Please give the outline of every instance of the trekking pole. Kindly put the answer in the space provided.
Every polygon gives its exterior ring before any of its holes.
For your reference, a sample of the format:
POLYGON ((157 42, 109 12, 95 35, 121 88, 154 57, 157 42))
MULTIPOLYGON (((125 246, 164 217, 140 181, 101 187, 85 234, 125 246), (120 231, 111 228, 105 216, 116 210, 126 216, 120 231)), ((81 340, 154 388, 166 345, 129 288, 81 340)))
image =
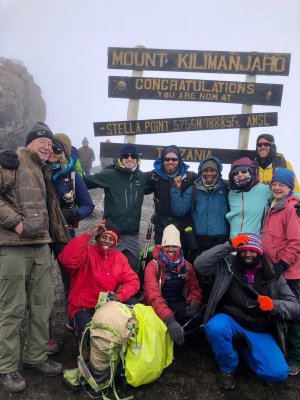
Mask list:
POLYGON ((146 264, 145 266, 148 253, 148 251, 152 235, 153 231, 153 224, 150 222, 148 226, 145 242, 144 247, 142 261, 142 268, 144 271, 146 264))
POLYGON ((204 327, 204 323, 203 323, 196 327, 190 330, 185 331, 185 327, 186 329, 190 323, 196 318, 201 315, 206 306, 206 304, 202 306, 198 312, 185 323, 182 327, 185 335, 190 333, 196 330, 200 329, 204 327))

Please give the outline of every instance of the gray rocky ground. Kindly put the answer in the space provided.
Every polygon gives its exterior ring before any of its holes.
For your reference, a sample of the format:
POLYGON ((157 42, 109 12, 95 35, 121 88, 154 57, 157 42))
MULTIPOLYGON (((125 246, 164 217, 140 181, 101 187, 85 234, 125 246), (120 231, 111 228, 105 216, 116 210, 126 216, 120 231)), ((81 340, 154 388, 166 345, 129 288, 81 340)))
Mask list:
MULTIPOLYGON (((265 400, 269 399, 280 400, 300 400, 300 376, 291 377, 283 384, 270 384, 260 381, 245 365, 241 365, 238 369, 236 376, 237 383, 234 391, 227 392, 219 389, 216 383, 217 367, 210 349, 206 341, 203 333, 197 332, 186 337, 186 342, 184 346, 175 348, 174 355, 174 360, 171 366, 167 368, 156 382, 137 388, 125 387, 120 383, 116 383, 120 398, 133 395, 135 400, 199 400, 265 400)), ((57 400, 96 399, 101 398, 90 392, 82 391, 74 394, 62 381, 62 376, 53 378, 43 377, 35 373, 24 371, 23 375, 27 382, 27 390, 21 393, 11 395, 0 386, 0 400, 10 399, 23 400, 57 400)), ((67 316, 63 296, 62 284, 57 267, 54 267, 52 276, 56 295, 56 300, 53 315, 53 323, 54 335, 61 348, 61 353, 51 358, 63 363, 65 368, 76 368, 77 350, 77 339, 66 327, 67 316)), ((101 204, 102 190, 98 189, 91 192, 97 207, 96 211, 93 216, 80 223, 79 234, 101 219, 101 204)), ((152 196, 146 196, 143 208, 143 218, 141 224, 141 239, 140 243, 142 248, 152 209, 152 196)), ((114 399, 113 394, 110 390, 107 397, 114 399)), ((25 323, 21 336, 25 335, 26 328, 25 323)))

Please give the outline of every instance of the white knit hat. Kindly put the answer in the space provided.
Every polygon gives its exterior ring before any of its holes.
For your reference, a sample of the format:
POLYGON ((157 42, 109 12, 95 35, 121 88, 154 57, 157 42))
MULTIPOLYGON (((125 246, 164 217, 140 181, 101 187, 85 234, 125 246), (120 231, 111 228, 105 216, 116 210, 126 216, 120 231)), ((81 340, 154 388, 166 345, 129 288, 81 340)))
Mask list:
POLYGON ((181 248, 180 235, 180 233, 178 229, 172 224, 170 224, 164 229, 163 234, 161 246, 177 246, 181 248))

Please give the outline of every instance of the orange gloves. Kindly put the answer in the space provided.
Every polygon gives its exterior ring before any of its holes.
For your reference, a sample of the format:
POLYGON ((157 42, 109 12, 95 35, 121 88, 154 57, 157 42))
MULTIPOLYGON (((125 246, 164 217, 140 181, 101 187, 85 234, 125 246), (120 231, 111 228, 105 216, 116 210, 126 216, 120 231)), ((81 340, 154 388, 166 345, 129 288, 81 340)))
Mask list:
POLYGON ((272 311, 274 307, 272 299, 268 296, 259 296, 258 299, 259 304, 259 308, 263 311, 272 311))
POLYGON ((249 236, 245 234, 241 234, 236 236, 231 239, 232 246, 236 249, 237 249, 237 247, 241 245, 245 245, 247 244, 249 240, 249 236))

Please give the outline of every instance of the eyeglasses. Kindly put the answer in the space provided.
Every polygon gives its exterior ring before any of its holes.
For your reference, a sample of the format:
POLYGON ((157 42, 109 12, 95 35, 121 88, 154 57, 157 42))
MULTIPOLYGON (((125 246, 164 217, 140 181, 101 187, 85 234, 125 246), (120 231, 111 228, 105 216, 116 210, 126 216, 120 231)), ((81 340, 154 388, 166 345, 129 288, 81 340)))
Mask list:
POLYGON ((269 143, 259 143, 255 146, 260 147, 271 147, 271 144, 269 143))
POLYGON ((125 159, 129 159, 127 158, 131 157, 131 159, 138 159, 138 156, 137 155, 129 154, 125 154, 120 158, 125 159))
POLYGON ((172 161, 175 162, 179 160, 179 158, 173 157, 165 157, 164 160, 166 162, 172 161))
POLYGON ((62 150, 60 150, 60 149, 56 147, 52 147, 53 151, 54 154, 58 155, 62 154, 62 150))
POLYGON ((249 172, 247 169, 241 169, 237 170, 233 172, 232 173, 233 176, 235 176, 239 175, 240 171, 242 174, 245 174, 249 172))

